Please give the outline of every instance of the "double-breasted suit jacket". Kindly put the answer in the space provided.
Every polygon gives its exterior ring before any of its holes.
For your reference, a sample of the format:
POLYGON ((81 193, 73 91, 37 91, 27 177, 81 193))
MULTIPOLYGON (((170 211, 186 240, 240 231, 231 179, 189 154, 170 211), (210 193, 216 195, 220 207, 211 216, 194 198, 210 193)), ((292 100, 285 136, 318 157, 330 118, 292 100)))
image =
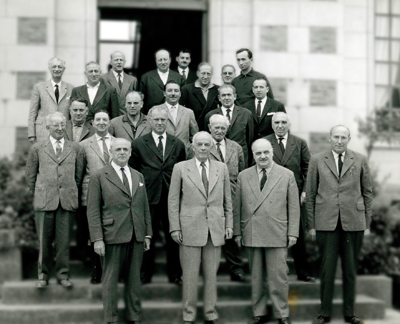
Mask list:
POLYGON ((137 125, 136 124, 136 129, 135 134, 133 134, 132 127, 127 116, 125 115, 117 117, 111 120, 111 124, 108 132, 118 138, 123 138, 131 142, 135 139, 151 132, 151 128, 147 122, 147 118, 144 114, 140 113, 140 118, 137 125))
MULTIPOLYGON (((85 121, 86 122, 82 125, 82 129, 80 137, 78 142, 80 142, 92 136, 95 132, 95 131, 92 126, 89 122, 85 121)), ((67 140, 74 141, 73 136, 73 124, 71 120, 67 120, 66 124, 65 133, 65 137, 67 140)))
POLYGON ((71 84, 62 81, 59 90, 59 99, 57 104, 57 102, 51 80, 47 80, 49 81, 38 83, 34 86, 31 97, 28 121, 28 137, 35 137, 38 142, 48 141, 49 133, 46 128, 46 116, 55 112, 59 112, 63 113, 67 120, 70 118, 69 113, 71 91, 75 87, 71 84))

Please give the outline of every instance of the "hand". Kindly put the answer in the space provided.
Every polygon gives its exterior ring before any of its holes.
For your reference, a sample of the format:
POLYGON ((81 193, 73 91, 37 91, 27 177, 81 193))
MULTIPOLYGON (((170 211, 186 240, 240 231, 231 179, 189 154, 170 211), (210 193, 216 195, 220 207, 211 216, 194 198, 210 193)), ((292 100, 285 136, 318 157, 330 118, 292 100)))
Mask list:
POLYGON ((306 193, 304 192, 301 193, 300 201, 300 205, 304 205, 303 204, 305 201, 306 197, 306 193))
POLYGON ((144 240, 144 250, 145 252, 149 250, 150 250, 151 239, 146 237, 144 240))
POLYGON ((36 141, 36 137, 29 137, 28 139, 31 144, 34 144, 36 141))
POLYGON ((316 231, 315 229, 311 229, 308 231, 308 235, 311 241, 315 241, 316 237, 316 231))
POLYGON ((226 228, 225 233, 225 239, 231 239, 233 236, 233 229, 231 228, 226 228))
POLYGON ((104 256, 105 254, 105 245, 103 240, 99 240, 101 241, 95 241, 94 244, 94 249, 95 253, 96 253, 100 256, 104 256))
POLYGON ((176 230, 176 231, 171 232, 171 236, 174 241, 179 244, 182 244, 182 232, 180 230, 176 230))
POLYGON ((364 232, 364 236, 369 236, 370 234, 370 229, 365 229, 364 232))
POLYGON ((296 244, 297 240, 297 238, 293 236, 288 236, 288 248, 289 248, 296 244))
POLYGON ((241 247, 242 245, 242 236, 238 235, 239 236, 235 236, 234 240, 238 247, 241 247))

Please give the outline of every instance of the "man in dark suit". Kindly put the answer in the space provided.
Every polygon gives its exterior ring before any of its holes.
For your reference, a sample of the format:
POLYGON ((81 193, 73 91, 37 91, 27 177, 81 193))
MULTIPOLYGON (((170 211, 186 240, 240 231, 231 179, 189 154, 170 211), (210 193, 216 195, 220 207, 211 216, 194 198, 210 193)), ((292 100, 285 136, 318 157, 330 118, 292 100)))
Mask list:
POLYGON ((191 54, 189 50, 184 49, 179 52, 179 54, 176 58, 178 65, 177 71, 182 77, 185 82, 185 85, 193 83, 197 80, 197 76, 196 71, 189 69, 189 65, 191 61, 191 54))
POLYGON ((117 309, 118 301, 118 280, 122 272, 125 283, 125 299, 126 317, 128 321, 138 324, 141 312, 140 297, 141 284, 140 279, 140 268, 143 256, 143 252, 149 250, 152 233, 151 220, 143 175, 127 166, 131 151, 131 143, 124 139, 115 139, 111 146, 110 152, 112 160, 111 164, 97 171, 92 175, 89 183, 88 200, 88 220, 91 240, 94 244, 95 252, 101 256, 103 272, 102 281, 102 290, 104 313, 105 320, 109 323, 117 323, 118 319, 117 309))
MULTIPOLYGON (((179 246, 174 242, 169 234, 168 211, 168 194, 173 167, 178 162, 185 160, 186 156, 185 144, 177 138, 166 133, 166 129, 168 120, 168 112, 165 107, 159 106, 151 109, 148 116, 148 122, 151 127, 152 132, 136 139, 132 143, 132 153, 129 165, 144 175, 152 218, 153 228, 155 235, 162 229, 165 236, 167 260, 167 274, 170 282, 180 284, 182 271, 179 262, 179 246)), ((150 283, 154 272, 154 262, 155 256, 154 249, 144 257, 142 269, 142 283, 150 283)))
POLYGON ((78 143, 83 140, 93 135, 95 131, 90 123, 86 120, 88 112, 87 103, 86 99, 76 98, 72 98, 71 103, 69 110, 71 119, 66 122, 65 134, 65 138, 68 140, 73 141, 78 143))
POLYGON ((153 106, 162 104, 164 101, 164 85, 169 81, 174 81, 182 87, 184 85, 184 81, 182 77, 175 71, 170 70, 171 57, 169 52, 162 49, 157 51, 155 55, 157 67, 157 69, 150 71, 146 73, 141 77, 140 86, 140 90, 144 95, 144 104, 143 113, 147 115, 148 112, 153 106))
POLYGON ((125 56, 121 51, 116 51, 111 54, 110 58, 111 70, 107 73, 102 75, 102 78, 106 84, 115 88, 118 96, 119 106, 119 115, 124 115, 126 111, 125 106, 125 99, 127 94, 132 91, 137 89, 137 78, 128 74, 124 73, 125 60, 125 56))
POLYGON ((364 235, 369 235, 372 212, 372 205, 373 195, 369 169, 366 157, 347 148, 351 138, 349 129, 341 125, 331 128, 329 140, 331 145, 331 150, 315 154, 311 158, 309 165, 306 187, 307 226, 309 235, 314 240, 316 236, 321 255, 321 305, 319 313, 313 324, 321 324, 330 322, 332 307, 334 285, 337 262, 339 255, 342 261, 343 281, 343 310, 345 323, 360 324, 364 322, 354 315, 356 274, 358 258, 364 235))
POLYGON ((298 279, 307 282, 314 282, 315 280, 312 276, 312 272, 310 266, 307 262, 307 256, 305 248, 306 218, 306 211, 303 205, 306 196, 305 189, 305 180, 306 182, 310 153, 306 141, 289 133, 291 124, 289 116, 283 112, 278 112, 272 116, 272 126, 274 133, 264 138, 271 143, 273 150, 273 159, 275 163, 284 167, 292 171, 295 177, 298 189, 301 209, 301 214, 299 230, 299 237, 296 245, 293 246, 292 251, 293 256, 298 279))
POLYGON ((96 62, 92 61, 87 63, 85 69, 85 73, 87 80, 87 84, 74 88, 71 95, 72 98, 84 98, 88 103, 89 113, 88 111, 87 121, 92 121, 95 113, 100 110, 104 110, 108 112, 109 116, 112 118, 119 116, 119 109, 118 96, 116 90, 112 86, 105 84, 101 77, 101 70, 100 65, 96 62))
POLYGON ((272 88, 266 76, 263 74, 252 69, 253 54, 248 48, 242 48, 236 51, 236 57, 238 65, 241 71, 240 75, 234 78, 232 84, 237 90, 237 97, 236 104, 240 106, 249 101, 254 99, 254 93, 252 92, 252 88, 254 80, 259 78, 263 78, 267 81, 267 85, 269 89, 268 96, 269 98, 274 99, 272 88))
POLYGON ((194 111, 196 121, 201 132, 207 130, 207 124, 204 124, 204 118, 208 112, 217 108, 219 103, 218 98, 218 85, 216 85, 211 82, 213 71, 212 67, 209 63, 203 62, 198 65, 197 75, 198 79, 194 83, 186 85, 182 88, 182 95, 179 103, 184 106, 194 111))
POLYGON ((245 161, 245 168, 252 163, 252 157, 249 153, 251 150, 251 145, 254 139, 254 118, 249 110, 235 105, 234 102, 236 98, 236 89, 231 85, 222 85, 218 90, 219 94, 218 97, 222 105, 216 109, 209 112, 205 118, 205 124, 209 125, 209 120, 212 115, 217 114, 223 115, 230 121, 230 125, 225 137, 236 142, 242 147, 245 161))
POLYGON ((255 122, 256 129, 255 138, 256 139, 264 137, 274 133, 271 121, 274 114, 279 111, 286 112, 285 108, 283 104, 273 99, 267 97, 267 94, 269 91, 266 80, 262 78, 257 78, 259 79, 254 80, 252 90, 255 96, 255 98, 242 105, 243 107, 248 109, 252 112, 255 122))
POLYGON ((30 149, 26 165, 26 177, 29 189, 34 196, 33 203, 36 227, 39 241, 38 280, 36 284, 37 289, 47 287, 54 257, 51 253, 53 239, 55 243, 56 276, 59 284, 67 289, 73 285, 69 280, 69 251, 71 218, 78 207, 78 189, 82 179, 84 166, 84 154, 79 144, 64 139, 66 118, 60 111, 46 116, 46 126, 50 135, 48 141, 43 143, 37 142, 30 149))

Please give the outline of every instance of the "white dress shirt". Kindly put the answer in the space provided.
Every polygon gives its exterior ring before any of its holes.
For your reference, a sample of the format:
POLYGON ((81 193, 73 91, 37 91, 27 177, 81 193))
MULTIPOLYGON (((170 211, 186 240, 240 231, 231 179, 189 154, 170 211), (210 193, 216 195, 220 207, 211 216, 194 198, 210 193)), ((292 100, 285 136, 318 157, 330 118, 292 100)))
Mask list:
POLYGON ((163 155, 165 154, 166 140, 166 132, 164 132, 164 133, 160 135, 155 133, 155 132, 152 131, 152 136, 155 142, 155 144, 158 148, 159 138, 159 136, 162 136, 163 137, 161 141, 162 141, 163 149, 163 155))
POLYGON ((221 142, 217 142, 214 138, 213 140, 214 144, 216 149, 217 149, 217 143, 221 144, 220 145, 219 147, 220 147, 221 152, 224 159, 225 161, 226 155, 226 141, 224 138, 221 142))
MULTIPOLYGON (((124 72, 122 72, 124 71, 120 72, 120 75, 121 83, 123 83, 124 76, 124 72)), ((114 73, 115 78, 117 81, 118 84, 118 72, 116 72, 113 70, 112 69, 113 75, 114 73)))
POLYGON ((182 68, 178 66, 178 70, 179 74, 183 76, 183 71, 185 71, 185 75, 187 79, 188 78, 189 70, 189 68, 183 69, 182 68))
POLYGON ((61 150, 63 151, 64 143, 64 138, 63 138, 59 140, 54 139, 51 135, 50 138, 50 140, 53 147, 55 153, 57 153, 56 150, 56 142, 59 141, 60 143, 59 145, 61 146, 61 150))
MULTIPOLYGON (((332 149, 333 156, 334 158, 337 171, 338 175, 339 173, 339 168, 338 164, 339 154, 335 152, 332 149)), ((347 152, 340 153, 342 154, 342 162, 344 162, 345 153, 347 152)))
MULTIPOLYGON (((266 103, 267 101, 267 95, 265 98, 261 100, 261 110, 260 115, 261 117, 266 103)), ((255 107, 257 111, 257 107, 258 105, 259 99, 255 98, 255 107)))
MULTIPOLYGON (((196 157, 195 159, 196 165, 199 171, 200 177, 201 180, 202 178, 202 173, 203 167, 201 165, 202 161, 201 163, 196 157)), ((209 166, 209 161, 208 158, 206 162, 204 162, 205 164, 206 174, 208 181, 209 179, 209 172, 210 164, 209 166)))
POLYGON ((58 86, 59 91, 61 91, 61 81, 57 83, 53 81, 55 80, 51 79, 52 87, 53 87, 53 91, 54 93, 56 89, 55 85, 59 85, 58 86))
MULTIPOLYGON (((259 168, 257 164, 256 168, 258 176, 259 181, 261 181, 263 174, 262 169, 264 168, 259 168)), ((267 168, 265 168, 267 173, 267 178, 271 171, 272 167, 274 163, 272 160, 271 163, 269 167, 267 168)))
POLYGON ((173 106, 166 102, 167 103, 165 103, 172 117, 174 124, 176 123, 177 116, 178 104, 177 104, 173 106))
MULTIPOLYGON (((128 180, 130 190, 131 196, 132 194, 132 179, 128 164, 123 167, 124 168, 124 172, 128 180)), ((122 184, 123 182, 122 172, 121 169, 122 167, 118 165, 112 161, 111 164, 111 165, 114 169, 121 180, 122 184)))
POLYGON ((233 115, 234 105, 230 106, 232 107, 226 108, 223 106, 221 106, 221 110, 222 110, 224 116, 228 118, 227 113, 227 109, 230 109, 230 116, 229 121, 231 122, 233 115))
POLYGON ((166 72, 161 72, 161 71, 157 69, 157 72, 161 79, 164 85, 166 84, 168 80, 169 70, 166 72))
MULTIPOLYGON (((286 150, 286 146, 288 137, 288 133, 287 133, 283 136, 282 137, 283 137, 282 142, 283 145, 286 150)), ((279 144, 279 140, 280 136, 279 136, 275 134, 278 144, 279 144)))
MULTIPOLYGON (((95 136, 101 153, 103 154, 103 142, 102 137, 101 137, 96 133, 95 132, 95 136)), ((105 142, 109 152, 110 152, 111 142, 111 137, 109 133, 108 132, 106 136, 105 134, 105 142)))
POLYGON ((96 96, 97 92, 99 88, 100 82, 98 84, 93 87, 88 84, 87 85, 87 89, 89 97, 90 103, 93 104, 93 102, 96 96))

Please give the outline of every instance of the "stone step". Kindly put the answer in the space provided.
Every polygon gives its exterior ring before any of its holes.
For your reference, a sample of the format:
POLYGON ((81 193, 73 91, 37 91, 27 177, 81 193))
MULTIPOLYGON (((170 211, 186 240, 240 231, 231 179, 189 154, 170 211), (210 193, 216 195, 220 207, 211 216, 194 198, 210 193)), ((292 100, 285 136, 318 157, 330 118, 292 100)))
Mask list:
MULTIPOLYGON (((48 304, 10 305, 0 304, 0 323, 26 324, 49 323, 65 324, 80 323, 85 324, 94 323, 103 323, 102 314, 102 307, 101 303, 93 304, 76 304, 66 303, 64 304, 48 304)), ((181 314, 182 302, 169 302, 145 301, 142 303, 143 311, 143 324, 167 324, 181 323, 181 314)), ((251 301, 220 301, 216 304, 220 319, 220 323, 230 322, 247 321, 251 316, 251 301)), ((363 295, 357 295, 356 300, 356 310, 357 314, 362 314, 363 318, 368 319, 383 319, 385 311, 383 302, 363 295)), ((295 321, 311 320, 314 315, 318 313, 319 301, 314 299, 303 299, 290 302, 291 318, 295 321)), ((334 299, 333 304, 333 318, 342 318, 342 299, 334 299)), ((202 320, 203 314, 202 303, 199 301, 197 320, 202 320)), ((119 301, 119 308, 121 311, 124 307, 123 302, 119 301)), ((267 308, 271 311, 271 305, 267 308)), ((122 318, 123 311, 120 312, 122 318)))

